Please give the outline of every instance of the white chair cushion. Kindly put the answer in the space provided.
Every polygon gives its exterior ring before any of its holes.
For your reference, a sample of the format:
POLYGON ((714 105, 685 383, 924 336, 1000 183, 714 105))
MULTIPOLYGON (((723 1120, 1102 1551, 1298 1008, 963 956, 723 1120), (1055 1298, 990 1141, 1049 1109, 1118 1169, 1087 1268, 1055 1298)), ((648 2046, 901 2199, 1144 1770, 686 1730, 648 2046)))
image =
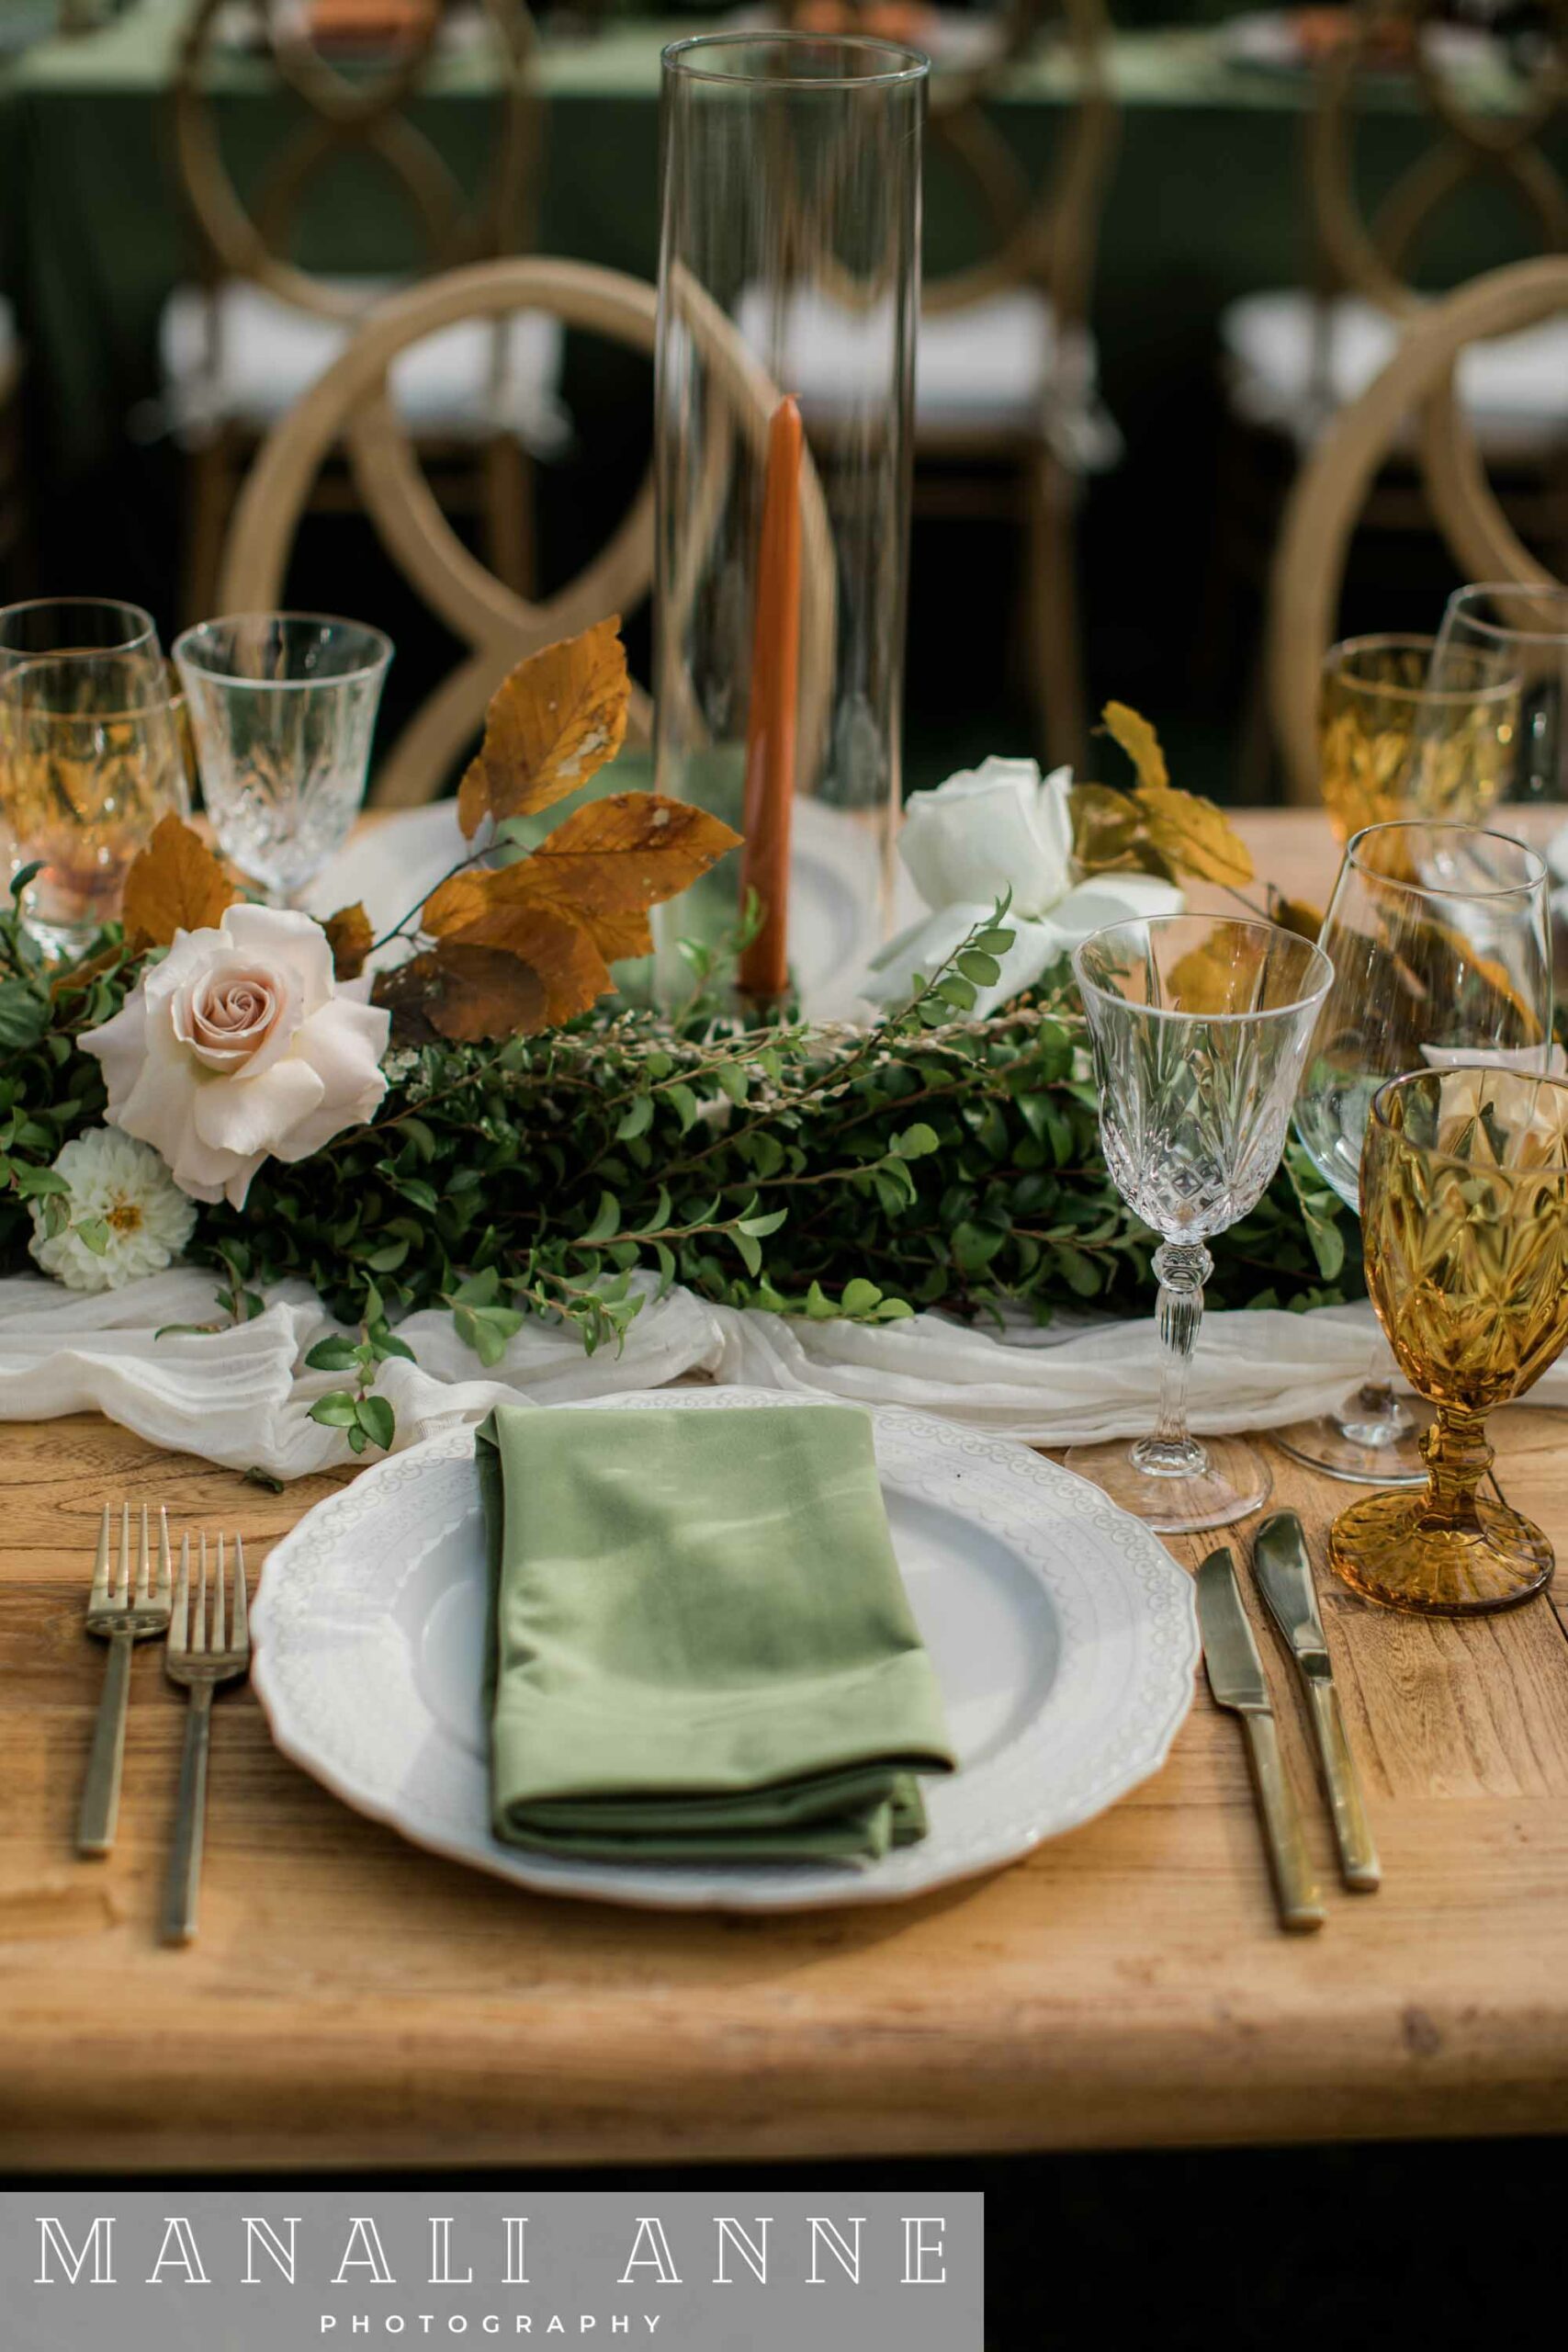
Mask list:
MULTIPOLYGON (((1045 435, 1075 467, 1105 465, 1120 452, 1119 435, 1097 396, 1095 345, 1088 334, 1062 335, 1050 300, 1036 288, 1019 287, 999 291, 953 311, 921 314, 916 339, 915 435, 963 434, 1045 435)), ((735 314, 741 334, 799 398, 806 412, 829 421, 866 388, 878 388, 887 381, 894 311, 889 301, 856 311, 820 293, 797 294, 785 308, 782 353, 773 347, 771 306, 762 288, 743 291, 735 314)))
MULTIPOLYGON (((188 438, 225 424, 263 434, 294 405, 351 340, 353 322, 306 312, 251 282, 235 279, 212 295, 195 285, 177 288, 165 302, 159 327, 166 408, 176 432, 188 438), (210 329, 213 305, 217 312, 216 368, 210 329)), ((407 349, 393 363, 390 380, 398 411, 412 428, 434 437, 477 438, 499 430, 511 431, 537 455, 547 455, 564 443, 570 426, 558 395, 563 338, 559 319, 542 312, 521 312, 505 321, 499 368, 494 329, 487 318, 458 322, 407 349)), ((364 278, 333 280, 365 308, 397 290, 396 281, 364 278)))
MULTIPOLYGON (((1324 302, 1303 288, 1271 290, 1242 299, 1222 312, 1220 329, 1232 403, 1244 421, 1284 433, 1304 449, 1316 439, 1337 409, 1361 393, 1393 356, 1401 336, 1397 322, 1371 301, 1349 295, 1324 302)), ((1540 456, 1568 435, 1568 317, 1467 348, 1461 357, 1459 380, 1464 405, 1484 454, 1500 458, 1540 456)))

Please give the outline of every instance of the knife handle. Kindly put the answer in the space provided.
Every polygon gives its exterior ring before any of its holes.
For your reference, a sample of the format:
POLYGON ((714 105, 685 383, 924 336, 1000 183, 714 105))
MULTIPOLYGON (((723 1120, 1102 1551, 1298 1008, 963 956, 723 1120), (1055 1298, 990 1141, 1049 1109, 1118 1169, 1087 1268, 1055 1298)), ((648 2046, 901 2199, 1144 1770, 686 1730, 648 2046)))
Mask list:
POLYGON ((1366 1813, 1361 1787, 1349 1744, 1337 1689, 1329 1679, 1305 1677, 1314 1727, 1344 1883, 1354 1891, 1374 1891, 1381 1885, 1381 1864, 1366 1813))
POLYGON ((1322 1927, 1325 1913, 1305 1844, 1300 1817, 1285 1772, 1274 1719, 1269 1713, 1247 1712, 1244 1716, 1258 1804, 1269 1850, 1281 1924, 1291 1931, 1309 1931, 1322 1927))

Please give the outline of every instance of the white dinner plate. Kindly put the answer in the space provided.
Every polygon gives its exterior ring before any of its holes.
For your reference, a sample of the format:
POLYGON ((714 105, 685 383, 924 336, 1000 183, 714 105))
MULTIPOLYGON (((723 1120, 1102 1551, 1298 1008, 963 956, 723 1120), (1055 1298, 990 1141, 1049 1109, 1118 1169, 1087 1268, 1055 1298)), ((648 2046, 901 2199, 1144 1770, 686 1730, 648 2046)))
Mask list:
MULTIPOLYGON (((480 1678, 486 1594, 483 1534, 469 1430, 446 1432, 379 1464, 311 1510, 267 1559, 255 1608, 254 1679, 279 1748, 346 1802, 424 1847, 540 1891, 653 1907, 768 1911, 898 1900, 995 1868, 1092 1817, 1160 1767, 1190 1704, 1200 1652, 1191 1583, 1152 1534, 1092 1486, 1021 1446, 901 1408, 874 1410, 876 1455, 898 1562, 942 1689, 961 1770, 926 1781, 930 1834, 863 1871, 835 1863, 641 1865, 567 1860, 513 1849, 491 1836, 480 1678)), ((771 1391, 679 1389, 605 1397, 581 1408, 732 1410, 781 1404, 771 1391)))
MULTIPOLYGON (((854 815, 800 795, 795 803, 793 828, 790 919, 791 957, 806 1013, 815 1018, 851 1018, 859 1003, 859 983, 883 939, 879 921, 879 858, 874 838, 854 815)), ((310 910, 323 918, 342 906, 362 900, 376 934, 385 933, 423 900, 468 852, 457 824, 456 802, 450 799, 385 817, 351 842, 319 876, 307 895, 310 910)), ((894 911, 896 928, 914 920, 920 909, 900 868, 894 911)))

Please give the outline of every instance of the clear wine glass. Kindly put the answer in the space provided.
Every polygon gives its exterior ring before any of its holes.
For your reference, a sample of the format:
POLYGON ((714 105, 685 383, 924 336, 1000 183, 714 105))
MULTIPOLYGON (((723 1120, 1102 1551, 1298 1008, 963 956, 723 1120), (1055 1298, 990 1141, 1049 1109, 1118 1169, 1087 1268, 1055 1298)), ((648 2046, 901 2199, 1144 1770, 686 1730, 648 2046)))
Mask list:
MULTIPOLYGON (((1295 1131, 1316 1169, 1348 1205, 1359 1212, 1361 1154, 1371 1102, 1386 1080, 1426 1068, 1480 1061, 1544 1074, 1549 1062, 1552 1004, 1547 868, 1536 852, 1501 833, 1434 821, 1402 821, 1367 828, 1350 840, 1319 936, 1336 976, 1316 1025, 1296 1108, 1295 1131)), ((1419 1445, 1421 1425, 1393 1393, 1389 1350, 1379 1336, 1364 1379, 1336 1412, 1279 1431, 1276 1440, 1294 1456, 1341 1479, 1388 1486, 1419 1484, 1427 1475, 1419 1445)))
POLYGON ((392 646, 380 630, 318 614, 265 613, 229 616, 202 623, 182 634, 173 649, 185 687, 208 812, 223 852, 277 904, 292 903, 343 845, 363 800, 376 717, 392 646))
POLYGON ((1520 681, 1520 711, 1504 796, 1509 801, 1553 803, 1568 799, 1568 587, 1495 582, 1466 584, 1450 597, 1433 654, 1427 686, 1434 698, 1462 690, 1471 667, 1479 657, 1502 665, 1520 681))
POLYGON ((1334 972, 1323 950, 1278 926, 1257 922, 1177 915, 1124 922, 1092 934, 1073 955, 1097 1069, 1102 1147, 1121 1197, 1161 1237, 1153 1264, 1160 1283, 1158 1320, 1165 1358, 1156 1428, 1135 1443, 1075 1447, 1066 1461, 1148 1524, 1164 1532, 1228 1525, 1266 1500, 1272 1479, 1264 1457, 1243 1439, 1200 1442, 1187 1429, 1186 1393, 1212 1261, 1204 1243, 1250 1212, 1278 1168, 1306 1048, 1334 972))

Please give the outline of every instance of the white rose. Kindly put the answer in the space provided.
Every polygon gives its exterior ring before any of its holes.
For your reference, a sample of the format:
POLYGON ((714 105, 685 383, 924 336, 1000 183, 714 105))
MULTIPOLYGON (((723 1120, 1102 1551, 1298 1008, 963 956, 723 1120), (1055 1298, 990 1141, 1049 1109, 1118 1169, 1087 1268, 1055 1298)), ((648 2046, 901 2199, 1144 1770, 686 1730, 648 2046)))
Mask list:
POLYGON ((1128 871, 1079 878, 1073 854, 1070 768, 1060 768, 1043 778, 1036 761, 992 756, 976 770, 958 773, 937 788, 910 796, 899 838, 900 854, 931 912, 889 943, 872 962, 863 992, 874 1002, 896 1005, 908 999, 918 975, 929 979, 970 933, 990 921, 996 901, 1010 890, 1012 902, 1003 922, 1015 935, 996 985, 979 989, 973 1016, 980 1019, 1032 986, 1052 965, 1094 931, 1121 921, 1181 910, 1181 890, 1158 877, 1128 871))
POLYGON ((975 771, 959 772, 935 788, 912 795, 907 805, 899 839, 900 855, 928 907, 934 910, 958 903, 993 902, 1010 888, 1013 914, 1029 919, 1044 914, 1069 891, 1074 877, 1069 768, 1059 768, 1043 780, 1036 761, 992 756, 975 771))
POLYGON ((111 1122, 156 1148, 188 1196, 243 1207, 253 1177, 266 1157, 303 1160, 346 1126, 370 1119, 387 1091, 379 1062, 388 1042, 390 1017, 355 991, 335 987, 330 946, 321 925, 305 914, 240 903, 228 910, 218 928, 179 933, 164 961, 148 970, 118 1014, 81 1041, 103 1064, 111 1122))

